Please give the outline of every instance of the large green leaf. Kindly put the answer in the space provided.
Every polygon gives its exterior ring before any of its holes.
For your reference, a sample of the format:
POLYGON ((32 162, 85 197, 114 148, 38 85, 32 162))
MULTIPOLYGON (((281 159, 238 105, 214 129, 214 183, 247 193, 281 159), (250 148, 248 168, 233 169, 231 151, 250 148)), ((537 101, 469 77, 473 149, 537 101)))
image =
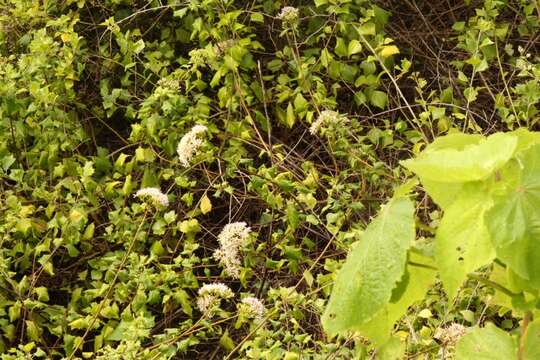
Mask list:
POLYGON ((536 360, 540 359, 540 319, 536 319, 536 320, 530 323, 527 327, 524 340, 523 355, 523 360, 536 360))
POLYGON ((420 178, 422 185, 424 189, 429 195, 432 199, 440 208, 444 210, 454 202, 458 196, 462 189, 465 183, 446 183, 438 181, 434 181, 420 178))
POLYGON ((518 155, 517 159, 510 162, 500 171, 499 179, 508 186, 502 186, 494 195, 494 206, 486 215, 486 222, 498 257, 508 265, 515 273, 529 281, 531 286, 540 288, 540 231, 540 145, 535 145, 518 155))
POLYGON ((456 347, 455 360, 515 360, 517 357, 517 347, 513 338, 507 333, 490 324, 483 328, 476 328, 461 338, 456 347))
POLYGON ((516 149, 516 153, 526 150, 532 146, 540 144, 540 132, 532 132, 525 128, 520 128, 510 133, 514 135, 518 138, 518 144, 516 149))
POLYGON ((492 207, 492 201, 480 184, 466 184, 459 196, 445 211, 436 234, 436 259, 443 285, 450 299, 454 298, 459 288, 467 278, 467 274, 491 262, 495 256, 495 252, 491 243, 490 236, 484 221, 484 214, 492 207))
POLYGON ((377 359, 382 360, 399 360, 403 359, 405 350, 405 343, 396 337, 393 337, 388 341, 378 350, 377 355, 377 359))
POLYGON ((381 309, 389 303, 392 296, 392 291, 403 276, 408 250, 415 238, 414 221, 414 207, 411 201, 405 198, 397 198, 392 200, 382 208, 379 214, 366 229, 360 240, 349 254, 342 268, 338 273, 330 299, 322 318, 322 323, 325 330, 332 335, 349 330, 359 330, 361 325, 373 318, 381 309))
POLYGON ((435 282, 436 271, 433 269, 434 265, 431 259, 409 251, 409 262, 406 267, 406 270, 402 278, 393 291, 390 303, 381 309, 374 317, 359 328, 360 333, 378 345, 384 344, 390 340, 392 330, 395 324, 400 318, 406 314, 408 308, 414 303, 423 299, 428 289, 435 282))
POLYGON ((485 179, 506 163, 513 155, 517 145, 517 137, 511 134, 498 133, 479 140, 478 136, 470 135, 469 140, 465 134, 452 134, 437 140, 429 146, 416 158, 403 161, 402 165, 418 175, 422 182, 426 180, 444 183, 464 182, 481 180, 485 179))

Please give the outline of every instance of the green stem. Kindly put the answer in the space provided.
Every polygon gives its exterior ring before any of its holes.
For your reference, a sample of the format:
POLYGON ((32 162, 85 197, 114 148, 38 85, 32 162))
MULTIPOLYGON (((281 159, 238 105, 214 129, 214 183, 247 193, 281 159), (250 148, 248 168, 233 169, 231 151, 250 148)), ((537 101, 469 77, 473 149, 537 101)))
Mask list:
POLYGON ((471 279, 476 280, 497 290, 498 290, 511 297, 519 295, 519 294, 513 292, 500 284, 485 278, 478 274, 472 273, 466 275, 471 279))
POLYGON ((529 323, 532 319, 532 313, 531 311, 527 311, 524 316, 521 327, 521 332, 518 351, 518 360, 523 360, 524 358, 524 354, 525 340, 529 323))

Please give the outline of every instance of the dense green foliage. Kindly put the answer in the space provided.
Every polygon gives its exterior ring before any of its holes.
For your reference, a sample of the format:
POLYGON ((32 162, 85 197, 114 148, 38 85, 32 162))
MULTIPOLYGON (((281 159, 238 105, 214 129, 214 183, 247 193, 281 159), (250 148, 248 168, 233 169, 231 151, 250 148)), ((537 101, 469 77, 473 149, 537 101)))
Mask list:
MULTIPOLYGON (((537 279, 540 273, 536 259, 540 256, 538 225, 540 221, 540 134, 521 129, 513 132, 495 134, 486 138, 458 133, 440 137, 430 144, 414 159, 401 162, 429 186, 425 190, 436 200, 446 191, 445 200, 438 204, 444 211, 436 232, 432 248, 434 265, 418 262, 415 257, 406 254, 414 239, 414 205, 408 200, 398 196, 381 209, 381 213, 366 229, 359 243, 349 255, 338 275, 323 321, 324 327, 331 333, 344 333, 348 330, 358 330, 376 340, 379 332, 389 337, 392 327, 382 321, 374 321, 379 313, 388 314, 396 309, 396 303, 403 304, 391 322, 399 319, 418 297, 412 297, 427 270, 438 270, 442 284, 449 298, 454 299, 459 289, 470 274, 496 260, 507 270, 505 275, 489 283, 500 296, 510 297, 510 306, 513 310, 535 318, 540 315, 540 284, 537 279), (404 202, 409 202, 407 209, 401 209, 404 202), (412 266, 405 270, 406 261, 412 266), (398 244, 408 244, 405 248, 398 244)), ((523 323, 519 346, 513 346, 513 337, 496 328, 475 330, 462 338, 458 345, 457 358, 518 359, 535 359, 540 350, 538 326, 528 323, 529 319, 523 323)), ((423 246, 409 251, 418 253, 427 252, 423 246)))
POLYGON ((536 134, 519 128, 537 129, 540 111, 539 5, 536 0, 414 1, 370 0, 249 1, 231 0, 150 1, 117 0, 0 0, 0 356, 2 360, 37 358, 156 359, 193 358, 306 359, 395 358, 469 356, 481 338, 486 357, 519 351, 521 358, 535 358, 539 350, 531 344, 540 331, 536 306, 540 286, 538 216, 539 145, 536 134), (448 329, 471 328, 458 344, 448 329), (347 253, 362 260, 357 264, 344 263, 347 253), (520 334, 519 321, 528 329, 520 334))

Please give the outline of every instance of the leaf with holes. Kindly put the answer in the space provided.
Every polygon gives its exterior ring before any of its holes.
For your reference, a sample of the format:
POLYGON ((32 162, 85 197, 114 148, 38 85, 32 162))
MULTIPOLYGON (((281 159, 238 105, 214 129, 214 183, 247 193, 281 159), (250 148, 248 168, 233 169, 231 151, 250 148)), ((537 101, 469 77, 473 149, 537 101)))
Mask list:
POLYGON ((366 229, 360 240, 349 254, 342 268, 338 273, 330 299, 322 318, 322 323, 325 331, 332 335, 344 332, 348 330, 359 330, 360 326, 370 320, 391 301, 392 292, 404 274, 407 252, 415 237, 414 222, 414 207, 412 202, 405 198, 395 198, 382 207, 379 214, 366 229))

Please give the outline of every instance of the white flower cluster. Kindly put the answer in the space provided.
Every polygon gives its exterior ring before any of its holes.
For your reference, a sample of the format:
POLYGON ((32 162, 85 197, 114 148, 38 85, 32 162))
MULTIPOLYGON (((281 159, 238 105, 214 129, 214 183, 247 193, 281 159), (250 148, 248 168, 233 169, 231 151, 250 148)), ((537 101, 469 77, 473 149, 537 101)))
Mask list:
POLYGON ((241 309, 250 317, 259 319, 263 318, 264 314, 265 308, 262 301, 254 297, 245 297, 241 302, 241 309))
POLYGON ((160 189, 151 187, 149 188, 144 188, 137 191, 134 196, 137 197, 147 198, 149 199, 156 204, 159 204, 164 206, 168 206, 169 202, 167 195, 162 193, 160 189))
POLYGON ((312 123, 309 130, 312 135, 314 135, 325 125, 333 124, 337 124, 338 122, 346 120, 346 118, 337 112, 330 110, 325 110, 320 113, 318 118, 312 123))
POLYGON ((177 153, 180 159, 181 164, 185 167, 188 167, 191 160, 202 144, 203 140, 198 136, 206 131, 207 131, 207 127, 202 125, 195 125, 189 132, 182 137, 177 147, 177 153))
POLYGON ((461 337, 465 335, 466 331, 466 327, 460 324, 456 323, 452 323, 451 325, 445 328, 439 328, 435 334, 435 338, 439 339, 446 347, 450 347, 454 346, 461 337))
POLYGON ((298 20, 299 16, 299 11, 296 7, 286 6, 282 8, 280 13, 278 14, 277 18, 288 24, 294 25, 298 20))
POLYGON ((212 58, 211 50, 205 49, 194 49, 189 52, 190 60, 190 61, 193 65, 200 66, 206 66, 211 58, 212 58))
POLYGON ((214 256, 223 266, 227 274, 234 278, 239 278, 240 264, 241 264, 239 252, 240 248, 245 245, 251 231, 245 222, 234 222, 226 225, 218 236, 218 241, 221 247, 214 252, 214 256))
POLYGON ((234 295, 231 289, 226 285, 222 283, 215 283, 213 284, 206 284, 201 287, 198 292, 197 306, 201 312, 206 313, 210 312, 214 306, 219 305, 221 299, 227 299, 233 297, 234 295))
POLYGON ((157 85, 159 87, 169 90, 178 90, 178 89, 180 86, 179 80, 174 79, 162 78, 158 80, 157 85))

